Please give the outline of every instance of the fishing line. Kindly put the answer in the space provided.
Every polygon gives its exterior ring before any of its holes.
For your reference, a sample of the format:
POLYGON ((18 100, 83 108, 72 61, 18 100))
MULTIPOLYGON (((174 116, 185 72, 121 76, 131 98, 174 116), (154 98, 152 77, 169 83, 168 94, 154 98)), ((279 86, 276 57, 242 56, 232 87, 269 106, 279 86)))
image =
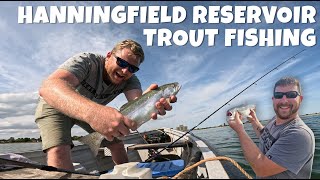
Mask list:
POLYGON ((245 88, 236 95, 229 100, 224 104, 212 113, 199 123, 195 126, 189 130, 177 139, 163 149, 152 156, 145 160, 146 162, 152 160, 156 157, 159 156, 160 153, 165 150, 171 146, 187 134, 189 133, 200 125, 208 119, 214 114, 230 102, 245 91, 253 85, 254 85, 260 80, 273 71, 279 69, 277 68, 284 64, 290 60, 296 58, 294 57, 298 55, 307 49, 303 49, 303 50, 297 53, 281 63, 262 76, 245 88))

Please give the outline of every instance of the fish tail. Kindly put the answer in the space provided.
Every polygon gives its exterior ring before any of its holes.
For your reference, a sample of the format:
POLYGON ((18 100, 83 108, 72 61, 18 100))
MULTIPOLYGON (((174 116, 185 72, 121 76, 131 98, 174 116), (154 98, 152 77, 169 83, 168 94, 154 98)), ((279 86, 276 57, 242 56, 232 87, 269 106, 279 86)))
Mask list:
POLYGON ((85 136, 80 138, 79 141, 84 144, 88 145, 92 152, 95 158, 97 156, 99 149, 101 145, 102 141, 105 138, 102 135, 97 132, 92 132, 94 133, 91 133, 85 136))

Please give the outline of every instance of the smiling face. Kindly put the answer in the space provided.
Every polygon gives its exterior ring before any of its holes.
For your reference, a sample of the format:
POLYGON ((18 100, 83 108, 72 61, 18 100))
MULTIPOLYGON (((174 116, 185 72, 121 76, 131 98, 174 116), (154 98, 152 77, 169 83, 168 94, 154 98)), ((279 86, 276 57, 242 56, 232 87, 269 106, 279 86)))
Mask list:
MULTIPOLYGON (((298 95, 297 97, 293 98, 289 98, 285 95, 283 95, 283 97, 279 99, 277 99, 274 97, 272 97, 274 110, 279 120, 285 120, 283 121, 291 120, 297 116, 298 115, 298 111, 303 98, 303 96, 298 95)), ((295 85, 285 85, 281 86, 276 86, 274 92, 283 92, 283 93, 291 91, 295 91, 299 92, 299 88, 295 85)))
POLYGON ((138 56, 134 55, 130 49, 126 48, 124 48, 113 53, 109 52, 107 55, 105 65, 105 76, 114 84, 120 84, 129 79, 133 74, 134 73, 129 72, 128 67, 124 68, 120 67, 117 63, 117 61, 116 57, 118 57, 124 60, 130 64, 139 67, 140 63, 140 59, 138 56))

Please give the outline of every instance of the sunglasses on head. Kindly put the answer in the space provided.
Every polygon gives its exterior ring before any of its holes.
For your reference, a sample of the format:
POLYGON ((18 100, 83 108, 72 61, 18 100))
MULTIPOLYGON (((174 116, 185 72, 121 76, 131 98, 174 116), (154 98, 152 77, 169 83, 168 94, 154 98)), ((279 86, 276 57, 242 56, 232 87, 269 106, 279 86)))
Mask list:
POLYGON ((296 91, 291 91, 287 92, 274 92, 274 98, 277 99, 281 99, 285 94, 287 98, 295 98, 299 95, 301 95, 296 91))
POLYGON ((128 66, 128 70, 130 73, 134 73, 138 71, 139 69, 139 68, 133 65, 132 65, 126 61, 121 58, 114 55, 114 57, 115 57, 117 61, 116 60, 117 65, 121 67, 122 68, 127 68, 128 66))

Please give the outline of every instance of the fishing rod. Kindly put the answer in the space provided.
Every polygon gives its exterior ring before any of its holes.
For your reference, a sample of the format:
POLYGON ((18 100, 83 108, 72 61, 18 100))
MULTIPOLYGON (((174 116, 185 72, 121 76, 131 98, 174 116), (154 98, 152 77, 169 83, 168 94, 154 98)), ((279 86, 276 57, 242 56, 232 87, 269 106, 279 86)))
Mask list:
POLYGON ((276 69, 290 60, 296 58, 294 57, 298 55, 307 49, 303 49, 303 50, 297 53, 281 63, 262 76, 245 88, 236 95, 233 97, 220 107, 208 116, 198 124, 185 133, 177 139, 163 149, 152 156, 145 160, 146 162, 152 160, 156 157, 163 151, 167 149, 183 137, 187 134, 189 133, 200 125, 208 119, 214 114, 234 99, 245 91, 253 85, 257 83, 257 82, 276 69))

